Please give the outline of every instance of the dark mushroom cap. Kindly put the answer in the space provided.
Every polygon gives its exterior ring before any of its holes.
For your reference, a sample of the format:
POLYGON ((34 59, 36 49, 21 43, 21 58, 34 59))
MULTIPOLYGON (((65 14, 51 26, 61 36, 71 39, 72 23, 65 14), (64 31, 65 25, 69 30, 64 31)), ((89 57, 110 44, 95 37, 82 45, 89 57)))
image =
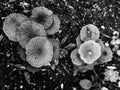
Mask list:
POLYGON ((101 64, 109 62, 112 60, 113 54, 112 50, 109 48, 111 47, 105 46, 102 48, 102 52, 100 58, 98 60, 98 64, 101 64))

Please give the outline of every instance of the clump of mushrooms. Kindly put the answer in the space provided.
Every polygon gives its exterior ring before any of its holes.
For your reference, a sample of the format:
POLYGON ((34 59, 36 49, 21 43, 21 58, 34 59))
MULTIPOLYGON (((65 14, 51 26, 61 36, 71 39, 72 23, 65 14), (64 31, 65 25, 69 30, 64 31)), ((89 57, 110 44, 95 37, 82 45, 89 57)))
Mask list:
POLYGON ((5 20, 3 24, 3 30, 6 35, 9 39, 10 40, 17 42, 20 44, 21 48, 19 49, 21 58, 25 58, 24 61, 26 61, 29 63, 28 67, 26 67, 29 71, 31 67, 31 71, 38 71, 40 67, 50 65, 50 62, 58 59, 59 55, 59 47, 60 45, 59 40, 57 40, 53 38, 48 38, 47 35, 52 35, 59 31, 60 25, 60 20, 57 15, 53 14, 53 12, 45 7, 35 7, 32 11, 30 18, 22 14, 18 13, 13 13, 9 15, 5 18, 5 20), (25 54, 26 55, 22 55, 21 53, 25 54))
POLYGON ((31 19, 36 22, 41 24, 42 26, 43 24, 44 29, 45 29, 47 34, 50 35, 54 34, 59 31, 60 25, 60 20, 57 15, 53 14, 53 12, 45 7, 35 7, 32 11, 31 19))
POLYGON ((75 68, 80 69, 82 72, 82 70, 85 71, 82 69, 87 69, 88 66, 89 68, 89 66, 94 68, 94 65, 99 64, 107 63, 108 62, 112 60, 112 52, 110 48, 110 47, 104 45, 101 39, 99 39, 100 35, 100 33, 98 29, 95 25, 91 24, 90 24, 83 26, 80 32, 80 33, 76 39, 77 48, 72 51, 71 54, 71 59, 75 68))

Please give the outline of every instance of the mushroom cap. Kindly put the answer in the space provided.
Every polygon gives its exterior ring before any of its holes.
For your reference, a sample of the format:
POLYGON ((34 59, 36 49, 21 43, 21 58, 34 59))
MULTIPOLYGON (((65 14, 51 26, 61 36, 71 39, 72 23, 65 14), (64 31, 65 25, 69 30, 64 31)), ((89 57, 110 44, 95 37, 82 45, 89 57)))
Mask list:
POLYGON ((43 24, 44 29, 47 29, 52 25, 53 21, 52 11, 44 7, 37 7, 33 9, 32 12, 31 19, 36 22, 41 24, 42 26, 43 24))
POLYGON ((97 62, 99 63, 97 64, 102 64, 108 62, 110 62, 112 60, 113 54, 111 49, 109 48, 111 47, 105 46, 102 48, 102 52, 100 57, 97 62))
POLYGON ((78 50, 78 54, 79 52, 81 59, 85 62, 83 63, 90 64, 91 64, 99 58, 101 54, 101 46, 99 44, 92 40, 88 40, 90 41, 87 41, 82 44, 81 45, 79 49, 78 50))
POLYGON ((46 33, 42 25, 39 24, 33 21, 26 21, 22 23, 20 27, 19 26, 16 32, 16 37, 18 41, 23 48, 25 48, 25 47, 31 39, 38 36, 45 37, 46 35, 46 33))
POLYGON ((53 52, 54 50, 53 56, 53 60, 55 60, 59 58, 60 48, 60 42, 57 40, 52 38, 48 38, 48 40, 52 43, 53 47, 53 52))
POLYGON ((3 23, 3 30, 6 35, 9 39, 10 40, 17 42, 16 35, 17 26, 18 28, 24 21, 28 20, 28 17, 22 14, 18 13, 13 13, 11 14, 6 17, 4 22, 3 23))
POLYGON ((99 39, 100 35, 100 33, 98 29, 95 25, 91 24, 88 24, 88 25, 83 26, 80 32, 80 37, 82 41, 92 40, 97 41, 99 39))
POLYGON ((78 51, 79 50, 75 49, 71 52, 71 56, 70 56, 73 64, 79 66, 80 66, 84 63, 83 62, 81 59, 79 53, 78 55, 78 51))
POLYGON ((37 68, 41 68, 40 67, 49 65, 49 63, 52 59, 53 55, 53 46, 46 37, 36 37, 32 39, 31 39, 27 45, 26 44, 26 48, 27 62, 32 66, 37 68))
POLYGON ((89 90, 92 86, 92 84, 90 80, 86 79, 82 79, 82 81, 81 79, 79 83, 82 88, 85 89, 89 90))
POLYGON ((60 28, 60 20, 58 16, 53 14, 52 13, 53 21, 51 25, 47 30, 46 28, 46 32, 49 36, 50 35, 54 34, 58 32, 60 28))
POLYGON ((43 14, 48 16, 49 15, 53 14, 53 12, 45 7, 43 6, 41 7, 35 7, 32 11, 32 16, 35 16, 39 14, 43 14))

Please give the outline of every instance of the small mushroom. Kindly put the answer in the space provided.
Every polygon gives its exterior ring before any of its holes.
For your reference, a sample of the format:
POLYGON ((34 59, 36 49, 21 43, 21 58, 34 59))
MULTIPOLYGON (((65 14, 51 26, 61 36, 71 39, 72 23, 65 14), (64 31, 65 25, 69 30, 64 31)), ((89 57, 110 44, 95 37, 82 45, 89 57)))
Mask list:
POLYGON ((81 79, 79 83, 80 85, 83 89, 88 90, 92 87, 92 84, 90 80, 86 79, 82 79, 82 81, 81 79))
POLYGON ((80 66, 84 63, 83 62, 81 59, 77 49, 75 49, 71 52, 71 56, 70 56, 73 64, 79 66, 80 66))
POLYGON ((83 26, 80 32, 80 39, 83 41, 92 40, 97 41, 99 39, 100 35, 100 33, 98 29, 95 25, 91 24, 89 24, 84 26, 83 26))
POLYGON ((28 20, 28 17, 22 14, 18 13, 13 13, 11 14, 6 17, 4 22, 3 23, 3 30, 6 35, 9 39, 10 40, 17 42, 16 35, 16 31, 19 26, 25 21, 28 20))
POLYGON ((52 18, 53 16, 53 21, 51 26, 47 29, 46 28, 46 32, 49 36, 50 35, 54 34, 58 32, 60 28, 60 20, 57 15, 54 15, 53 13, 52 18))
POLYGON ((43 25, 44 29, 48 29, 52 24, 53 22, 53 20, 52 13, 53 15, 52 11, 44 7, 37 7, 32 10, 32 14, 30 18, 36 22, 42 25, 43 25))
POLYGON ((43 66, 47 66, 51 64, 50 63, 53 57, 53 46, 50 42, 46 37, 34 37, 36 38, 32 38, 26 46, 26 56, 27 58, 26 59, 28 63, 32 66, 36 68, 39 68, 43 66))
POLYGON ((101 46, 99 44, 92 40, 88 40, 90 41, 87 41, 80 45, 80 49, 79 47, 78 52, 79 53, 81 58, 84 62, 84 63, 89 64, 95 63, 93 62, 96 61, 101 55, 101 46))
POLYGON ((101 64, 109 62, 112 60, 113 54, 112 50, 109 48, 111 47, 105 46, 102 48, 102 52, 100 57, 97 62, 99 63, 97 64, 101 64))

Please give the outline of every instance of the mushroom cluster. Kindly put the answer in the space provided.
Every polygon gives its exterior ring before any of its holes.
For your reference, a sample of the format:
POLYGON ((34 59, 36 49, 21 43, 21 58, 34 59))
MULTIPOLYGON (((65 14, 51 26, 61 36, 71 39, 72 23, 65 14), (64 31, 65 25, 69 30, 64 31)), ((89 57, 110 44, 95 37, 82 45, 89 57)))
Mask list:
POLYGON ((13 13, 9 15, 6 17, 4 22, 3 23, 3 30, 5 34, 8 38, 8 39, 12 41, 17 42, 19 43, 23 50, 20 51, 24 51, 25 55, 23 56, 26 56, 25 59, 31 66, 35 68, 39 68, 43 66, 50 65, 50 63, 54 58, 54 60, 58 58, 59 50, 59 41, 53 38, 48 38, 48 35, 53 35, 59 31, 60 25, 60 20, 57 15, 53 14, 53 12, 45 7, 36 7, 32 10, 30 18, 22 14, 18 13, 13 13))
POLYGON ((83 26, 80 32, 80 33, 76 39, 77 48, 75 49, 71 52, 71 59, 75 67, 77 67, 77 69, 79 68, 80 70, 83 69, 81 70, 85 69, 83 70, 92 69, 93 67, 95 66, 93 65, 106 63, 112 60, 112 52, 110 48, 110 47, 104 45, 103 41, 100 38, 100 33, 98 29, 95 25, 91 24, 89 24, 84 26, 83 26), (92 68, 90 68, 91 66, 92 68))

